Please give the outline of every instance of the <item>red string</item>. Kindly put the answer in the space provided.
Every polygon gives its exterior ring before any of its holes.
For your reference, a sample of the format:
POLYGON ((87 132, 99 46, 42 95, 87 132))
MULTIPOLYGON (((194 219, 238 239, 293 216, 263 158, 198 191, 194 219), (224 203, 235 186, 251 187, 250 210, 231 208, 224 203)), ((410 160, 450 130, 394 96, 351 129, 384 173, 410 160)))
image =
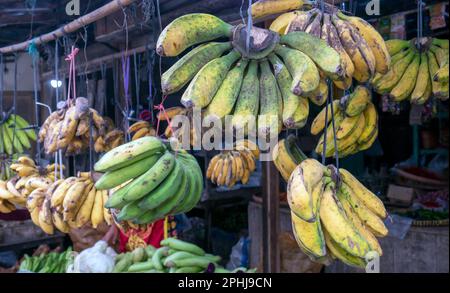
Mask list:
MULTIPOLYGON (((163 113, 164 115, 164 117, 168 123, 168 126, 171 132, 173 133, 172 123, 165 109, 164 105, 163 105, 167 97, 168 96, 164 96, 162 100, 161 104, 154 106, 154 109, 159 110, 159 114, 163 113)), ((159 117, 161 116, 159 115, 158 116, 157 127, 156 132, 159 137, 160 120, 159 117)))
POLYGON ((69 102, 76 97, 76 67, 75 58, 79 51, 79 49, 72 46, 72 48, 71 53, 64 59, 69 62, 69 81, 67 99, 69 102), (70 92, 72 88, 73 92, 72 98, 70 94, 70 92))

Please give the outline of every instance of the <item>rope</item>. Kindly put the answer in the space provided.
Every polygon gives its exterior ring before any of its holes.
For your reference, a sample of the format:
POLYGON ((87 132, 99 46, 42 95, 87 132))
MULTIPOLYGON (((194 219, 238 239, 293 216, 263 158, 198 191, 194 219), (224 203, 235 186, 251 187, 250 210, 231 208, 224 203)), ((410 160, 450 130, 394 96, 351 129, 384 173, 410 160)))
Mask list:
POLYGON ((134 52, 134 57, 133 55, 134 61, 134 68, 135 80, 136 100, 136 118, 138 118, 138 116, 140 105, 140 77, 139 70, 141 62, 141 56, 136 54, 136 52, 134 52), (138 65, 139 63, 139 67, 138 65))
POLYGON ((68 103, 72 102, 72 100, 76 98, 76 69, 75 58, 79 51, 79 49, 72 46, 72 50, 70 54, 64 59, 69 62, 69 80, 67 98, 68 103), (71 94, 71 89, 72 91, 72 97, 71 94))
MULTIPOLYGON (((172 124, 170 119, 167 113, 163 104, 167 98, 167 96, 164 96, 162 100, 161 104, 158 105, 154 107, 154 109, 159 111, 159 114, 164 113, 163 114, 165 118, 168 123, 168 126, 171 132, 173 133, 173 129, 171 124, 172 124)), ((159 137, 160 122, 160 119, 158 117, 157 121, 157 126, 156 133, 159 137)), ((159 117, 160 115, 157 116, 159 117)))
MULTIPOLYGON (((36 125, 39 125, 39 120, 38 101, 39 103, 38 92, 37 84, 38 82, 38 63, 37 63, 39 56, 34 40, 30 43, 28 50, 29 55, 30 54, 32 58, 33 72, 33 83, 35 111, 35 119, 36 125)), ((41 146, 39 142, 37 142, 37 161, 40 166, 41 164, 41 146)), ((35 130, 37 134, 37 126, 35 130)))
POLYGON ((54 55, 55 61, 55 69, 54 67, 55 73, 55 79, 57 83, 56 90, 56 106, 59 102, 59 85, 58 87, 59 79, 59 43, 57 40, 55 43, 55 57, 54 55))
POLYGON ((333 101, 333 84, 330 80, 329 82, 329 96, 328 101, 329 99, 331 113, 333 133, 333 137, 335 150, 335 155, 336 167, 339 171, 339 155, 337 143, 336 132, 336 127, 335 122, 334 111, 333 106, 334 108, 333 101))
POLYGON ((4 77, 5 66, 4 62, 3 55, 4 54, 0 53, 0 122, 2 121, 3 117, 2 118, 3 112, 3 97, 4 91, 3 87, 4 77))

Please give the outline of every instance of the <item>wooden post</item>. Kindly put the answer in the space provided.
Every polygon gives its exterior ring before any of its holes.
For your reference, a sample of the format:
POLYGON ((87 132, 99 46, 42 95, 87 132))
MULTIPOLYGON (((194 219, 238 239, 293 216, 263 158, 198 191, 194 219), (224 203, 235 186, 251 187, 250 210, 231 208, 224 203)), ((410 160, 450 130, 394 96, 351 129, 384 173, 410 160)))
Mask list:
POLYGON ((263 183, 263 238, 263 267, 264 273, 275 273, 280 272, 280 252, 278 243, 278 239, 280 227, 279 222, 279 174, 273 162, 263 162, 263 177, 262 175, 263 183))

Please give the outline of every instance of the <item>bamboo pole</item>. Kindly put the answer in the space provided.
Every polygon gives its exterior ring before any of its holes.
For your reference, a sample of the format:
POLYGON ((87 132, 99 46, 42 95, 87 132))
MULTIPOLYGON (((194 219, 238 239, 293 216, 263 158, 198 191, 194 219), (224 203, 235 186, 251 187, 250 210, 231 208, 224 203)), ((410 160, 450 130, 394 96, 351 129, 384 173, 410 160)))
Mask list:
POLYGON ((125 7, 131 4, 137 0, 113 0, 107 4, 65 25, 53 31, 30 40, 26 41, 16 44, 0 48, 0 53, 12 53, 18 51, 25 51, 33 40, 35 44, 38 45, 50 42, 55 40, 65 35, 73 32, 96 21, 116 12, 125 7))

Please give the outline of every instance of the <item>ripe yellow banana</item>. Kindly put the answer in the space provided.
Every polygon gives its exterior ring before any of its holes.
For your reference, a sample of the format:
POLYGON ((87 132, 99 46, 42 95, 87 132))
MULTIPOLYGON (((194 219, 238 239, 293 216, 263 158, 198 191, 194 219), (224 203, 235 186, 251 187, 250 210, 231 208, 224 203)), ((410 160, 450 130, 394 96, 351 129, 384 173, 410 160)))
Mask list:
POLYGON ((359 138, 358 139, 358 143, 360 144, 365 142, 371 138, 374 132, 377 128, 378 122, 378 115, 374 104, 370 102, 364 111, 365 123, 366 124, 363 132, 359 138))
POLYGON ((95 197, 94 204, 92 209, 91 218, 92 227, 95 229, 104 221, 104 209, 103 196, 103 192, 101 191, 97 191, 95 197))
MULTIPOLYGON (((332 106, 328 107, 328 115, 326 109, 327 108, 323 108, 320 113, 316 116, 312 123, 311 128, 311 134, 316 135, 323 131, 325 127, 331 120, 332 118, 331 107, 332 106), (327 116, 327 121, 325 121, 325 116, 327 116)), ((340 104, 339 100, 335 100, 334 102, 333 100, 333 108, 334 116, 336 116, 340 110, 340 104)))
POLYGON ((375 58, 376 72, 383 74, 387 73, 389 69, 390 63, 390 55, 383 38, 376 29, 364 20, 358 17, 351 16, 347 16, 342 13, 338 13, 338 16, 347 21, 357 28, 362 37, 366 40, 375 58))
POLYGON ((269 29, 276 32, 280 34, 284 34, 287 28, 292 21, 296 18, 298 12, 295 11, 291 12, 284 13, 275 19, 270 26, 269 29))
POLYGON ((382 220, 367 207, 363 204, 361 200, 356 196, 354 191, 352 190, 345 183, 340 187, 346 201, 351 205, 356 214, 364 225, 368 227, 373 231, 376 231, 376 235, 380 235, 380 237, 384 237, 388 235, 388 231, 384 224, 382 220))
POLYGON ((302 7, 305 1, 299 0, 260 0, 253 4, 252 3, 251 12, 253 18, 261 18, 265 16, 277 14, 293 10, 296 10, 302 7))
POLYGON ((341 168, 339 171, 340 175, 343 180, 350 188, 354 193, 361 201, 364 205, 381 218, 383 219, 387 217, 387 212, 381 200, 356 179, 351 173, 346 170, 341 168))
POLYGON ((354 256, 362 258, 370 251, 370 247, 367 241, 361 236, 357 230, 349 220, 345 214, 345 212, 339 204, 335 192, 331 186, 327 185, 322 196, 320 204, 320 218, 324 228, 329 234, 331 239, 332 239, 345 251, 354 256))
POLYGON ((429 71, 428 58, 427 53, 421 53, 421 57, 420 66, 418 72, 417 81, 414 89, 411 95, 411 102, 414 103, 419 103, 423 104, 428 98, 427 96, 424 100, 424 98, 426 94, 429 89, 429 85, 431 82, 429 71))
POLYGON ((390 95, 394 101, 398 102, 402 101, 410 96, 414 89, 416 84, 417 78, 418 73, 420 65, 420 55, 417 53, 413 60, 406 70, 399 82, 392 90, 390 93, 390 95))

